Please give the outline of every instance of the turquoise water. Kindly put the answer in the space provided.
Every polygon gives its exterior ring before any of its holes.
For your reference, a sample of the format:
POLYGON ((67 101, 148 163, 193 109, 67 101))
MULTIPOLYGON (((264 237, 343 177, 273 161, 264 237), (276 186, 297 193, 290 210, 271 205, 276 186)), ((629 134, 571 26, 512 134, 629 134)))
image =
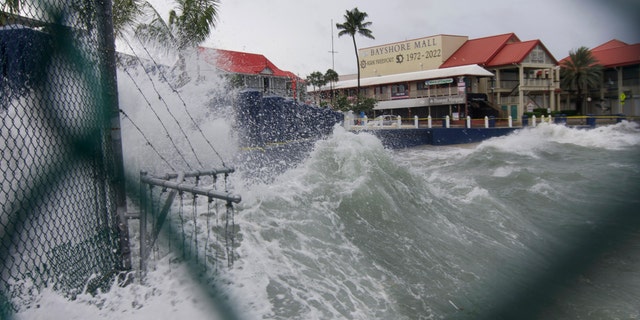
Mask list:
POLYGON ((402 150, 386 150, 374 136, 365 133, 356 135, 338 128, 331 137, 317 143, 309 157, 296 167, 275 178, 272 183, 247 186, 238 215, 242 239, 238 252, 240 257, 230 276, 239 287, 233 290, 248 318, 290 319, 417 319, 576 318, 591 319, 640 317, 640 161, 640 127, 627 122, 587 131, 552 125, 544 125, 472 145, 441 147, 428 146, 402 150))

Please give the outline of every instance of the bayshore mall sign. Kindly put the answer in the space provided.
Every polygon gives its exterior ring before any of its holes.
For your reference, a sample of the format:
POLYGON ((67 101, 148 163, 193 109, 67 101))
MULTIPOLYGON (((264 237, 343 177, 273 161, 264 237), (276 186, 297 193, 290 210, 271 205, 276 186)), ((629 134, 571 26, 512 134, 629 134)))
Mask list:
POLYGON ((359 49, 360 67, 361 77, 371 77, 426 70, 436 69, 456 51, 468 38, 465 36, 438 35, 428 37, 387 44, 378 46, 359 49))

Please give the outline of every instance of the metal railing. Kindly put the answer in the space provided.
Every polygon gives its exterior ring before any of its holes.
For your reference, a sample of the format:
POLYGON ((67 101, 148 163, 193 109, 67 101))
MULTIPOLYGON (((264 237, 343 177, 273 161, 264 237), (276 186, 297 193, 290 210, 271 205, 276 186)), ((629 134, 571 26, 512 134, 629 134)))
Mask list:
POLYGON ((233 204, 241 202, 241 197, 228 192, 226 188, 227 176, 235 171, 231 167, 210 170, 172 173, 159 177, 150 175, 144 171, 140 173, 140 213, 129 218, 139 218, 139 243, 141 280, 143 279, 148 267, 151 249, 157 248, 157 241, 161 230, 169 218, 179 221, 180 226, 172 228, 182 230, 171 234, 181 234, 181 239, 173 239, 182 243, 179 251, 186 257, 187 252, 197 262, 202 262, 205 267, 211 256, 215 258, 213 264, 226 257, 228 266, 233 265, 234 257, 233 251, 235 228, 233 204), (197 211, 202 205, 198 203, 198 196, 202 196, 207 200, 206 211, 206 233, 203 237, 197 226, 199 218, 197 211), (185 222, 184 203, 185 193, 191 201, 192 216, 190 217, 192 222, 190 230, 185 230, 185 222), (214 215, 216 219, 216 230, 210 225, 209 220, 214 215), (224 202, 224 215, 218 213, 220 204, 218 200, 224 202), (175 209, 174 200, 176 196, 180 196, 180 202, 175 209), (211 181, 203 187, 205 177, 210 177, 211 181), (207 251, 212 247, 216 247, 216 253, 212 254, 207 251), (198 239, 204 237, 204 243, 198 244, 198 239), (225 228, 219 227, 222 219, 225 228), (187 249, 187 242, 194 246, 187 249), (217 240, 220 236, 224 237, 224 241, 217 240), (154 189, 159 189, 159 192, 154 193, 154 189), (164 204, 155 206, 158 202, 164 204), (221 175, 225 179, 218 179, 221 175), (190 183, 188 179, 194 179, 190 183))

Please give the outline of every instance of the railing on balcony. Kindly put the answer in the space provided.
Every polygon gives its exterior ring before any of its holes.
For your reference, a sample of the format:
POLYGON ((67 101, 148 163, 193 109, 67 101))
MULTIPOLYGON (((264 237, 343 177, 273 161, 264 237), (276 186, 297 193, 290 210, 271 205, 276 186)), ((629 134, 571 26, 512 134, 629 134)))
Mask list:
POLYGON ((553 81, 550 79, 544 79, 546 78, 539 79, 535 78, 537 79, 524 79, 524 82, 520 85, 524 88, 525 87, 533 87, 551 89, 553 85, 553 81))
POLYGON ((529 90, 530 88, 547 89, 552 90, 554 84, 552 79, 540 78, 527 78, 521 83, 517 80, 503 80, 499 81, 499 86, 493 89, 497 91, 509 91, 515 89, 519 84, 524 90, 529 90))

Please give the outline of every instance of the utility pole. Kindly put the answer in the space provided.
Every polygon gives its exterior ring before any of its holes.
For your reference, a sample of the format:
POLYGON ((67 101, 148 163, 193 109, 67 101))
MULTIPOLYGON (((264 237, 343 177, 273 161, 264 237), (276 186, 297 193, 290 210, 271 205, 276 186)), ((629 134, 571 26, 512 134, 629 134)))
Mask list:
POLYGON ((335 70, 334 54, 339 52, 334 51, 334 47, 333 32, 333 21, 331 18, 331 51, 328 52, 331 53, 332 57, 332 70, 336 71, 335 70))

